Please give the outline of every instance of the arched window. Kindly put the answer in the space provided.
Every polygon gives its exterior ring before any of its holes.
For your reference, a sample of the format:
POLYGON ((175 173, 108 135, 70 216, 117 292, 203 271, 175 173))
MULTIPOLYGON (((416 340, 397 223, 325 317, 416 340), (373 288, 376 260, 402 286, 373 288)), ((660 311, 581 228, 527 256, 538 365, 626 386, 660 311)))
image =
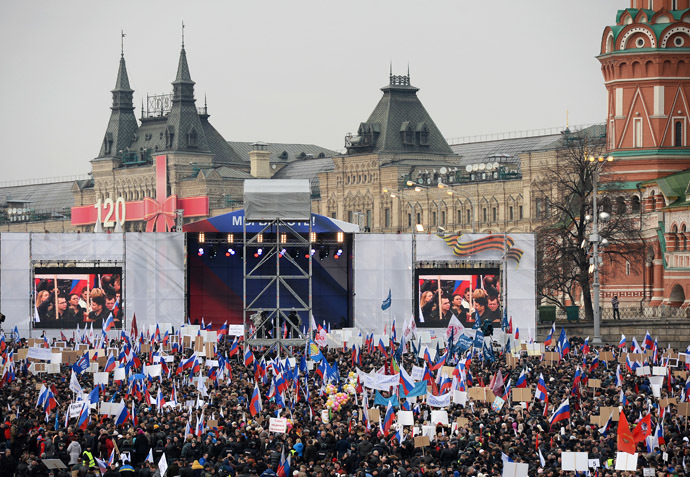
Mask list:
POLYGON ((621 215, 626 213, 627 209, 625 201, 625 198, 619 195, 616 199, 616 213, 621 215))
POLYGON ((640 211, 640 200, 638 196, 633 196, 631 199, 631 211, 634 213, 639 213, 640 211))
POLYGON ((676 120, 674 124, 674 146, 677 147, 682 147, 683 145, 683 125, 682 121, 678 120, 676 120))

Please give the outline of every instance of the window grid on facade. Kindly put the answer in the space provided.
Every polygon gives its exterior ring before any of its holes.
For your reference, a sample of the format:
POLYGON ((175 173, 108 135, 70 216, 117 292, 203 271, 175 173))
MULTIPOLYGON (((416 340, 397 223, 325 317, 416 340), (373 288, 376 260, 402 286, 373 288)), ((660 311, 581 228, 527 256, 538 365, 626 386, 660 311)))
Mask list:
POLYGON ((391 221, 390 212, 390 208, 385 208, 384 211, 384 226, 385 228, 389 228, 391 226, 390 221, 391 221))
POLYGON ((437 225, 437 214, 436 212, 432 212, 432 225, 435 226, 437 225))
POLYGON ((488 219, 488 212, 486 208, 484 208, 482 209, 483 213, 483 222, 486 223, 487 223, 488 219))
POLYGON ((514 210, 513 206, 510 206, 509 209, 509 219, 510 221, 514 220, 514 210))
POLYGON ((445 226, 446 224, 446 213, 445 211, 441 211, 441 217, 440 215, 441 225, 445 226))
POLYGON ((523 219, 523 206, 521 205, 520 204, 518 208, 519 210, 519 219, 523 219))
POLYGON ((497 222, 497 209, 498 208, 494 207, 492 209, 492 220, 493 222, 497 222))
POLYGON ((457 213, 457 221, 458 225, 462 224, 462 210, 458 210, 457 213))

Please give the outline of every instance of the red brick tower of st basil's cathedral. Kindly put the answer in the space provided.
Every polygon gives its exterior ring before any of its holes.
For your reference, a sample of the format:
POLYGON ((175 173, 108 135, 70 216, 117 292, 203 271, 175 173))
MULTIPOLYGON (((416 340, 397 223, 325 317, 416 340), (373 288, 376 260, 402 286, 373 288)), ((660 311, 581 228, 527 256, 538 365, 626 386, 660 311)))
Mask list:
POLYGON ((602 287, 602 305, 616 294, 623 301, 653 305, 667 304, 682 307, 686 297, 672 298, 670 289, 675 286, 690 287, 690 280, 679 284, 673 277, 674 262, 669 254, 679 248, 690 251, 690 232, 684 237, 685 227, 680 234, 680 245, 677 236, 670 236, 668 214, 678 210, 678 199, 685 201, 678 189, 688 185, 686 175, 690 169, 689 105, 690 85, 690 0, 630 0, 630 8, 618 11, 615 25, 606 27, 603 33, 599 59, 607 91, 607 150, 614 159, 601 170, 602 193, 614 202, 612 213, 617 213, 620 204, 621 211, 640 214, 641 230, 645 245, 638 264, 611 271, 602 287))

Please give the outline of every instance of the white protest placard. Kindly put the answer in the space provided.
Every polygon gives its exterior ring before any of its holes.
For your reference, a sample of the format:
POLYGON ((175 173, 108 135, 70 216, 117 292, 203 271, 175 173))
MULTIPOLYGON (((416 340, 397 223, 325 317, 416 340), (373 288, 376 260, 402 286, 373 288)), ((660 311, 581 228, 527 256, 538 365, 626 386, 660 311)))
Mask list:
MULTIPOLYGON (((180 327, 180 331, 182 336, 189 336, 193 337, 197 336, 198 333, 200 329, 200 325, 182 325, 184 326, 180 327)), ((243 334, 243 331, 242 333, 239 334, 243 334)))
POLYGON ((423 377, 424 369, 423 367, 415 366, 413 366, 410 375, 413 381, 417 382, 421 381, 423 377))
POLYGON ((270 418, 269 423, 269 431, 277 433, 285 433, 287 429, 287 418, 270 418))
POLYGON ((440 396, 434 396, 433 394, 427 393, 427 405, 431 407, 440 407, 444 408, 450 406, 450 401, 451 393, 449 392, 445 394, 440 396))
POLYGON ((641 366, 636 369, 636 375, 639 376, 647 376, 651 374, 651 371, 649 366, 641 366))
POLYGON ((202 335, 204 342, 217 342, 217 331, 212 331, 206 330, 202 332, 202 335))
POLYGON ((448 418, 448 414, 446 410, 431 410, 431 418, 430 420, 432 424, 437 425, 437 424, 448 425, 449 423, 448 418))
POLYGON ((463 406, 464 407, 466 406, 467 398, 467 393, 468 392, 455 390, 453 394, 453 402, 454 402, 463 406))
POLYGON ((628 471, 636 471, 637 467, 638 453, 630 454, 623 452, 616 452, 615 470, 628 471))
POLYGON ((652 374, 655 376, 666 376, 667 374, 667 368, 665 367, 656 366, 652 367, 652 374))
POLYGON ((646 477, 654 477, 656 474, 655 468, 643 468, 643 476, 646 477))
POLYGON ((55 374, 60 373, 60 364, 56 363, 50 363, 46 364, 45 369, 48 374, 55 374))
POLYGON ((589 469, 588 454, 587 452, 562 452, 561 457, 561 463, 562 470, 567 471, 586 471, 589 469))
POLYGON ((86 371, 86 372, 91 373, 95 373, 99 371, 99 366, 98 362, 91 362, 89 365, 89 366, 86 371))
POLYGON ((397 421, 399 425, 403 426, 407 425, 408 426, 413 426, 414 424, 414 419, 413 412, 411 411, 402 411, 402 410, 397 412, 397 421))
POLYGON ((77 417, 79 416, 83 407, 83 402, 75 402, 77 403, 72 403, 70 404, 68 409, 69 415, 70 418, 77 417))
POLYGON ((109 372, 98 372, 93 374, 94 378, 94 386, 102 384, 107 386, 108 384, 109 376, 109 372))
POLYGON ((503 465, 503 470, 502 477, 528 477, 529 464, 518 463, 510 462, 504 462, 503 465))
POLYGON ((230 336, 243 336, 244 332, 244 326, 242 325, 228 325, 228 333, 226 333, 230 336))
POLYGON ((27 352, 27 359, 33 359, 47 361, 51 361, 52 355, 51 349, 34 347, 30 347, 27 352))
POLYGON ((598 469, 600 466, 600 460, 598 459, 588 459, 588 467, 591 468, 598 469))
POLYGON ((51 353, 51 358, 50 363, 53 364, 60 364, 62 361, 62 354, 61 352, 59 353, 51 353))
POLYGON ((421 435, 424 436, 428 436, 430 440, 434 440, 436 436, 436 427, 432 425, 423 425, 422 427, 422 431, 421 435))
POLYGON ((205 363, 205 367, 211 369, 209 368, 217 367, 219 366, 218 361, 219 360, 213 360, 207 359, 205 363))
POLYGON ((501 397, 498 396, 497 395, 492 403, 491 407, 495 412, 499 412, 502 408, 505 402, 501 397))
POLYGON ((661 375, 663 376, 651 376, 648 378, 650 382, 650 384, 661 386, 662 386, 665 378, 665 376, 661 375))
POLYGON ((321 418, 324 423, 329 423, 329 412, 327 409, 323 409, 321 412, 321 418))
POLYGON ((126 368, 124 367, 119 367, 114 369, 113 379, 116 381, 122 381, 126 379, 126 368))
POLYGON ((161 371, 162 367, 159 363, 158 365, 153 365, 145 366, 145 374, 151 377, 160 377, 161 375, 161 371))

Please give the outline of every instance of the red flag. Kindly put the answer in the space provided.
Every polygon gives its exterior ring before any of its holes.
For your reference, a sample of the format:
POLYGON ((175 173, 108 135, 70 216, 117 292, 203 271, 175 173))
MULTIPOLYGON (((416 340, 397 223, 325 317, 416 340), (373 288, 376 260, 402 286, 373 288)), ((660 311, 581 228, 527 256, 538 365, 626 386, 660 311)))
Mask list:
POLYGON ((134 340, 136 339, 138 335, 138 331, 136 319, 136 315, 134 313, 132 319, 130 337, 133 341, 134 340))
POLYGON ((636 443, 645 441, 646 437, 650 435, 652 431, 651 418, 651 414, 647 414, 643 419, 638 422, 632 433, 633 438, 636 443))
POLYGON ((617 450, 620 452, 625 452, 630 454, 634 454, 636 449, 635 441, 634 441, 632 433, 630 430, 629 425, 624 413, 621 412, 618 424, 617 437, 617 450))

